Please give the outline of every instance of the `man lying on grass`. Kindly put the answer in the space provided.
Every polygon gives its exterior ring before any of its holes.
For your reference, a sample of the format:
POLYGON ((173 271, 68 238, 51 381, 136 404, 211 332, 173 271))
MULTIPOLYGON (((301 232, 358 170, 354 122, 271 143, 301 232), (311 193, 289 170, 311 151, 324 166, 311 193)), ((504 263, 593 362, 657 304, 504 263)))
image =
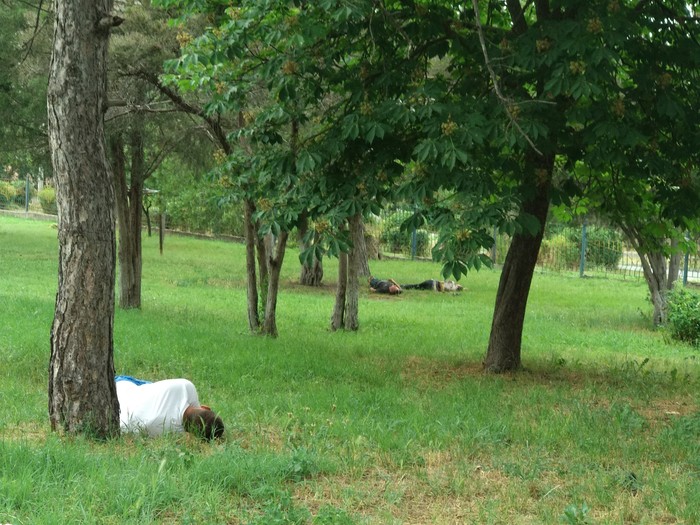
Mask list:
POLYGON ((441 281, 429 279, 417 284, 402 285, 401 288, 406 289, 410 289, 429 290, 441 292, 454 291, 462 291, 463 287, 451 280, 441 281))
POLYGON ((400 294, 402 291, 400 286, 393 279, 381 280, 383 279, 378 279, 373 276, 372 275, 369 279, 370 292, 383 293, 394 295, 400 294))
POLYGON ((155 436, 170 432, 188 432, 206 440, 220 438, 224 432, 224 424, 220 417, 213 412, 209 406, 200 404, 195 386, 187 379, 171 379, 154 382, 141 380, 128 376, 115 376, 117 395, 120 407, 120 427, 123 432, 132 433, 144 432, 150 436, 155 436))

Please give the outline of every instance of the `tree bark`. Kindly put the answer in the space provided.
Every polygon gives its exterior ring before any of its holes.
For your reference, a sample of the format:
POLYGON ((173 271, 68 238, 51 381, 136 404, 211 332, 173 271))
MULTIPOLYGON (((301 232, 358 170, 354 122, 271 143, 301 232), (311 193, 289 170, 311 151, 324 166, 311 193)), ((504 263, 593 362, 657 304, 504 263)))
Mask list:
MULTIPOLYGON (((120 284, 119 307, 124 308, 141 308, 142 258, 142 215, 144 184, 149 175, 146 170, 145 147, 145 121, 143 113, 138 113, 134 116, 130 136, 131 164, 128 203, 129 220, 127 224, 126 237, 120 232, 120 246, 124 245, 127 249, 119 252, 119 270, 128 267, 127 280, 120 274, 120 284)), ((145 99, 145 95, 141 94, 141 98, 145 99)))
MULTIPOLYGON (((663 325, 667 319, 667 294, 677 280, 680 267, 680 253, 674 253, 668 261, 661 246, 654 249, 645 248, 648 244, 645 240, 640 228, 629 224, 619 224, 638 255, 641 263, 644 277, 648 287, 653 308, 652 322, 655 327, 663 325)), ((677 246, 677 241, 672 241, 672 245, 677 246)))
POLYGON ((339 254, 338 273, 338 281, 333 312, 331 318, 331 330, 336 331, 344 326, 345 308, 347 289, 348 267, 348 254, 343 252, 339 254))
POLYGON ((253 219, 253 214, 255 211, 255 205, 250 199, 246 199, 244 205, 245 221, 244 219, 245 231, 246 253, 247 289, 248 321, 250 333, 258 333, 260 328, 259 303, 256 269, 256 250, 257 234, 255 230, 253 219))
POLYGON ((654 309, 652 319, 654 326, 660 326, 666 321, 666 292, 668 291, 667 284, 667 264, 666 257, 660 253, 646 253, 641 257, 644 275, 649 288, 652 304, 654 309))
POLYGON ((519 369, 521 365, 521 347, 525 313, 531 284, 544 231, 550 199, 549 195, 553 165, 553 156, 532 161, 533 171, 547 174, 539 182, 532 198, 524 203, 523 212, 533 215, 540 224, 539 232, 533 236, 525 232, 514 235, 504 263, 497 293, 489 342, 484 367, 486 371, 499 373, 519 369))
POLYGON ((669 260, 668 267, 667 290, 672 290, 677 280, 678 280, 682 262, 682 254, 678 247, 679 243, 677 239, 671 239, 671 247, 672 251, 669 260))
POLYGON ((364 244, 364 230, 361 214, 356 214, 349 219, 349 223, 353 247, 348 256, 347 281, 347 290, 345 310, 344 325, 345 329, 356 331, 359 327, 359 272, 363 258, 366 263, 366 250, 363 250, 364 244))
POLYGON ((369 277, 371 274, 369 264, 369 259, 367 247, 363 217, 360 215, 359 220, 358 230, 353 233, 353 248, 356 252, 358 266, 357 273, 359 277, 369 277))
POLYGON ((54 37, 47 94, 49 140, 57 195, 59 252, 58 287, 50 341, 51 345, 48 393, 48 410, 52 429, 104 438, 119 433, 119 407, 114 379, 113 333, 115 265, 114 190, 105 150, 103 112, 106 105, 106 75, 109 23, 116 25, 121 20, 107 16, 112 7, 112 0, 56 0, 54 37))
MULTIPOLYGON (((322 261, 314 257, 312 265, 310 265, 303 263, 300 270, 300 284, 306 286, 320 286, 323 279, 323 266, 322 261)), ((304 240, 308 230, 308 217, 303 213, 299 221, 297 237, 301 253, 309 247, 304 240)))
POLYGON ((278 333, 276 322, 276 308, 279 289, 280 277, 283 262, 286 249, 286 245, 288 237, 288 232, 282 231, 276 239, 276 249, 268 249, 268 267, 269 277, 267 294, 265 306, 265 315, 262 333, 273 337, 277 337, 278 333))
POLYGON ((142 114, 137 114, 133 119, 129 145, 131 154, 130 177, 127 177, 123 138, 119 132, 111 141, 112 158, 116 195, 116 203, 119 231, 118 259, 119 265, 119 307, 124 309, 141 308, 142 250, 142 241, 141 237, 142 223, 143 193, 144 184, 147 177, 145 165, 144 138, 144 119, 142 114))

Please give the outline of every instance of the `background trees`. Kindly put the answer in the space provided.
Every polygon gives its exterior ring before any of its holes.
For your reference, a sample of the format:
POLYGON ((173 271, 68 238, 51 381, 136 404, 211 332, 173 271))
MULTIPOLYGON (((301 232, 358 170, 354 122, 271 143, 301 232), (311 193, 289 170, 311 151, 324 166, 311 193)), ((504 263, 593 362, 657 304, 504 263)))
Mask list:
POLYGON ((50 161, 47 141, 45 97, 50 46, 50 36, 47 30, 51 20, 45 9, 38 11, 31 6, 12 0, 1 0, 0 5, 2 12, 0 19, 0 91, 0 165, 10 165, 18 169, 23 177, 30 173, 35 181, 50 171, 50 161))
POLYGON ((138 2, 128 2, 121 13, 129 21, 115 33, 110 45, 110 86, 108 121, 109 148, 116 193, 116 207, 119 229, 119 306, 123 308, 137 308, 141 306, 141 282, 142 260, 141 239, 145 184, 168 156, 180 153, 202 162, 203 156, 194 151, 207 152, 211 150, 202 144, 204 136, 195 123, 150 81, 160 74, 163 62, 177 53, 178 47, 175 31, 167 27, 167 15, 138 2))
MULTIPOLYGON (((249 249, 249 323, 252 330, 275 334, 276 281, 289 233, 309 222, 302 261, 308 265, 324 255, 346 252, 355 244, 346 226, 398 199, 416 211, 407 226, 429 223, 442 229, 432 256, 444 262, 444 274, 458 277, 489 262, 483 251, 493 243, 493 229, 513 236, 496 301, 486 366, 494 372, 518 367, 529 287, 550 205, 581 199, 625 228, 647 265, 647 277, 656 308, 655 319, 662 320, 664 289, 671 280, 665 260, 673 245, 666 237, 694 226, 697 209, 697 168, 698 134, 692 115, 697 104, 698 28, 695 2, 553 1, 533 2, 474 2, 469 7, 436 0, 417 2, 284 2, 230 3, 163 0, 170 14, 177 15, 177 41, 184 51, 165 79, 158 76, 159 61, 175 52, 174 35, 148 40, 165 26, 146 8, 133 11, 134 25, 121 36, 134 47, 116 47, 128 117, 115 120, 115 159, 124 158, 124 171, 133 218, 148 164, 170 148, 165 130, 185 130, 187 120, 160 111, 174 106, 197 118, 221 151, 216 155, 222 199, 245 204, 249 249)), ((355 307, 358 282, 352 271, 335 313, 355 307)), ((355 313, 335 325, 357 326, 355 313)))
POLYGON ((212 24, 179 61, 179 86, 209 90, 212 112, 232 113, 253 108, 249 93, 264 93, 241 133, 256 144, 251 162, 234 165, 246 177, 271 205, 257 213, 273 229, 293 222, 306 204, 321 195, 321 204, 311 212, 344 219, 391 195, 413 199, 418 210, 411 224, 430 220, 444 228, 434 255, 445 261, 445 273, 458 276, 487 261, 478 252, 490 244, 493 226, 514 235, 501 276, 485 365, 491 371, 519 368, 522 330, 530 284, 551 202, 565 202, 596 187, 599 194, 612 195, 634 189, 632 200, 652 194, 661 214, 681 221, 694 213, 693 199, 678 199, 696 191, 691 173, 696 169, 697 135, 690 119, 673 119, 673 115, 691 115, 696 99, 696 58, 686 59, 697 46, 698 22, 687 3, 597 1, 593 2, 473 3, 474 10, 444 2, 396 3, 360 2, 352 5, 330 0, 309 5, 303 2, 236 3, 224 10, 213 4, 172 0, 164 3, 191 13, 210 12, 212 24), (588 173, 589 185, 581 185, 574 168, 581 164, 588 173))

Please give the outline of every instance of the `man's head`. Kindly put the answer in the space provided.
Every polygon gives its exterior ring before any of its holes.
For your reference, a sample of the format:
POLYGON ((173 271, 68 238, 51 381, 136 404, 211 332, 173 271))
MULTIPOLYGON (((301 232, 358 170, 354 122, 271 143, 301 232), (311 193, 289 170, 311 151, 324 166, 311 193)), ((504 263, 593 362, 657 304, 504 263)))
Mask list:
POLYGON ((462 291, 464 288, 460 285, 454 282, 455 281, 447 280, 449 281, 445 281, 443 287, 444 291, 462 291))
POLYGON ((205 440, 211 440, 221 438, 224 432, 224 424, 221 418, 210 409, 202 407, 198 408, 192 407, 188 407, 183 416, 183 425, 185 430, 205 440))

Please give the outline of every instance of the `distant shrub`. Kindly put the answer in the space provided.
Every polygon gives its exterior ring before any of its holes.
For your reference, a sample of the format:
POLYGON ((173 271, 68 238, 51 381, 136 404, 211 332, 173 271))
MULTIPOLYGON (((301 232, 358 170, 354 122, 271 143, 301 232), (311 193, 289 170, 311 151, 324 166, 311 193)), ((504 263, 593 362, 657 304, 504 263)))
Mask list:
MULTIPOLYGON (((587 234, 586 266, 601 267, 611 270, 617 267, 623 255, 623 238, 621 233, 617 230, 605 227, 589 228, 587 234)), ((566 236, 577 245, 580 251, 582 233, 581 229, 570 229, 566 236)))
POLYGON ((580 247, 572 240, 562 234, 558 234, 543 240, 538 257, 538 264, 545 266, 549 268, 572 270, 578 268, 580 260, 580 247))
POLYGON ((57 214, 57 210, 56 195, 54 187, 47 186, 38 192, 38 198, 43 212, 47 214, 51 214, 53 215, 57 214))
MULTIPOLYGON (((538 264, 555 269, 575 270, 579 267, 581 254, 582 234, 581 228, 555 226, 550 227, 547 235, 543 240, 538 258, 538 264)), ((617 267, 623 255, 623 237, 617 230, 605 227, 587 228, 587 237, 585 259, 586 267, 601 267, 611 270, 617 267)))
POLYGON ((244 236, 244 224, 242 207, 240 203, 222 201, 221 197, 216 188, 203 184, 199 187, 188 188, 178 195, 167 199, 166 211, 167 215, 167 227, 191 232, 219 234, 239 236, 244 236))
MULTIPOLYGON (((26 180, 14 180, 8 184, 10 184, 14 190, 14 196, 12 199, 11 204, 18 206, 24 207, 26 202, 26 180)), ((29 196, 30 200, 36 194, 36 190, 30 185, 29 192, 29 196)))
POLYGON ((0 208, 6 208, 15 203, 16 191, 14 187, 11 183, 4 181, 0 181, 0 208))
POLYGON ((696 346, 700 346, 700 295, 680 286, 670 291, 667 297, 667 328, 672 338, 678 340, 690 343, 696 346))
MULTIPOLYGON (((382 229, 380 237, 381 243, 386 247, 389 252, 396 253, 411 253, 413 240, 413 231, 401 230, 401 224, 410 216, 410 212, 403 211, 399 210, 385 217, 382 223, 382 229)), ((426 256, 430 255, 430 235, 426 230, 420 229, 416 229, 416 255, 422 256, 426 256)))

